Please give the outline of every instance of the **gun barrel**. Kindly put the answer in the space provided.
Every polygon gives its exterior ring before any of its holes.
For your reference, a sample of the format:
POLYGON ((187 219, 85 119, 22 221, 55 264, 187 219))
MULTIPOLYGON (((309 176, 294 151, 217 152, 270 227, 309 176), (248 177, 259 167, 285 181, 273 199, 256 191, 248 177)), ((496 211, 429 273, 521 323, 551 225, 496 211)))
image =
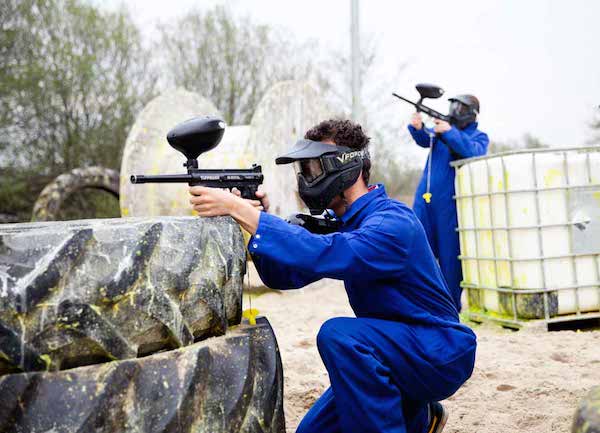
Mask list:
POLYGON ((408 99, 403 97, 404 96, 399 95, 396 93, 392 93, 392 95, 402 100, 411 104, 416 107, 417 105, 418 104, 408 99))
POLYGON ((421 111, 430 116, 438 119, 450 122, 451 120, 450 116, 441 113, 421 103, 414 102, 395 93, 392 93, 392 95, 404 101, 409 103, 418 109, 416 111, 421 111))
POLYGON ((135 184, 148 183, 188 183, 192 181, 192 176, 189 174, 175 174, 171 175, 131 175, 130 179, 131 183, 135 184))
POLYGON ((249 199, 256 199, 255 193, 264 179, 261 166, 254 165, 249 169, 196 169, 190 169, 188 174, 156 175, 147 176, 145 175, 132 175, 130 178, 131 183, 135 184, 146 183, 187 183, 192 186, 199 185, 215 188, 225 188, 229 189, 236 188, 240 191, 242 197, 249 199))

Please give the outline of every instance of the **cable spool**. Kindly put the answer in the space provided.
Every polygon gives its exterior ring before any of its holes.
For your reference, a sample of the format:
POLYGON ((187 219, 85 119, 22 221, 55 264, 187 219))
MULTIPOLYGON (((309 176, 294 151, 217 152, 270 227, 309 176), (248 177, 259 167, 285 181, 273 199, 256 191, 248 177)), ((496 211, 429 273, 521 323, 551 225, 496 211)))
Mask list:
MULTIPOLYGON (((180 89, 159 96, 150 101, 138 116, 128 135, 123 154, 120 175, 120 207, 122 216, 188 216, 193 214, 189 201, 188 184, 147 184, 135 185, 130 183, 129 176, 134 173, 160 174, 171 173, 185 173, 184 158, 169 145, 166 139, 167 132, 174 126, 192 117, 211 115, 220 116, 217 108, 207 99, 197 94, 180 89)), ((229 153, 222 143, 218 149, 208 153, 229 153)))
POLYGON ((295 81, 285 81, 276 84, 267 92, 259 104, 251 120, 250 131, 247 148, 250 154, 255 155, 255 161, 262 166, 265 178, 264 190, 268 192, 270 203, 270 212, 285 218, 295 212, 308 212, 297 192, 297 182, 293 170, 288 166, 278 166, 274 164, 275 157, 290 149, 298 139, 303 137, 307 130, 322 121, 331 118, 333 114, 322 97, 307 82, 295 81))
MULTIPOLYGON (((217 148, 200 156, 198 160, 199 168, 248 168, 254 163, 261 165, 266 176, 262 189, 268 192, 271 205, 270 212, 283 217, 306 209, 298 197, 295 177, 290 167, 276 166, 274 162, 276 156, 288 150, 310 127, 332 116, 324 101, 308 83, 295 81, 286 81, 275 84, 265 95, 257 107, 250 125, 228 126, 222 141, 217 148)), ((217 108, 205 98, 182 89, 154 98, 142 111, 132 128, 126 142, 121 168, 121 212, 123 216, 192 215, 186 184, 153 184, 131 185, 128 176, 132 173, 160 174, 184 172, 182 157, 167 144, 166 135, 169 129, 181 122, 195 116, 219 115, 217 108)))
MULTIPOLYGON (((221 142, 216 149, 201 155, 198 160, 198 168, 248 168, 254 163, 262 165, 265 179, 262 189, 268 193, 271 206, 269 212, 284 217, 306 210, 298 195, 293 169, 274 165, 276 156, 285 152, 311 127, 333 115, 323 99, 308 83, 296 81, 285 81, 276 84, 267 92, 257 107, 249 125, 228 126, 221 142)), ((207 99, 195 93, 179 89, 151 100, 137 118, 128 136, 123 155, 120 176, 120 204, 122 216, 151 216, 166 215, 177 216, 194 215, 189 202, 188 186, 184 184, 148 184, 134 185, 129 182, 129 176, 133 173, 161 174, 168 173, 184 173, 183 158, 170 147, 166 139, 167 132, 175 125, 192 117, 210 115, 220 116, 218 109, 207 99)), ((249 265, 249 288, 263 286, 254 267, 249 265)), ((246 243, 250 235, 246 234, 246 243)))

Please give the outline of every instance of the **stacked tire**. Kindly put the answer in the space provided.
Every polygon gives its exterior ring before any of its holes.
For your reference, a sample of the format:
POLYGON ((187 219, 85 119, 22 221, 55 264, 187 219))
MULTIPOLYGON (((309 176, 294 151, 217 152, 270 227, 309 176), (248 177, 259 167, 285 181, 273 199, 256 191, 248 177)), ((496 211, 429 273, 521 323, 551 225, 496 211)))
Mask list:
POLYGON ((592 388, 586 396, 581 400, 577 409, 575 415, 572 427, 572 433, 600 433, 600 385, 592 388))
POLYGON ((1 225, 0 229, 0 432, 284 432, 281 363, 275 337, 266 319, 260 319, 256 326, 241 324, 242 277, 245 271, 245 253, 240 228, 229 218, 156 217, 1 225))

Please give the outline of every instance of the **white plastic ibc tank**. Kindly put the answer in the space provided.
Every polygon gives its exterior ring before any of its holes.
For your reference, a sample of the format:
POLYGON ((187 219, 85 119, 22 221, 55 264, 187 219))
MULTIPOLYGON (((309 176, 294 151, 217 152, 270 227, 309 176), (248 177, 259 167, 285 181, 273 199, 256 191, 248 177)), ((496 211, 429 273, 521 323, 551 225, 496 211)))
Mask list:
POLYGON ((585 313, 600 312, 600 146, 591 148, 545 149, 533 151, 520 151, 454 162, 457 172, 455 181, 463 276, 463 286, 467 291, 470 311, 518 321, 525 319, 547 319, 573 314, 578 317, 585 313))

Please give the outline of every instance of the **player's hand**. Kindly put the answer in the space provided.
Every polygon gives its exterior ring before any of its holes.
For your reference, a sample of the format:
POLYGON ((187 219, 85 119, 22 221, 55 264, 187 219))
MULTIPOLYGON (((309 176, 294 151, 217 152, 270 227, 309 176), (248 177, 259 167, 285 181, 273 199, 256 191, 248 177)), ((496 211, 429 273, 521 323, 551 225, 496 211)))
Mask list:
POLYGON ((435 124, 434 128, 434 132, 440 134, 448 131, 453 127, 447 122, 439 119, 435 119, 434 122, 435 124))
POLYGON ((260 218, 260 212, 254 204, 254 200, 246 200, 229 191, 216 188, 211 188, 200 186, 189 187, 189 191, 192 196, 190 200, 194 210, 198 212, 199 216, 206 217, 229 215, 245 230, 251 234, 256 234, 260 218))
POLYGON ((422 117, 420 113, 416 112, 415 114, 414 112, 411 118, 411 124, 414 128, 418 130, 422 129, 423 125, 423 122, 422 117))
POLYGON ((269 212, 270 202, 266 192, 262 191, 257 191, 255 196, 259 199, 259 203, 263 204, 262 205, 262 209, 258 209, 260 210, 264 210, 265 212, 269 212))
POLYGON ((194 210, 198 212, 199 215, 205 217, 212 216, 231 215, 237 205, 241 203, 245 205, 245 201, 229 191, 216 188, 212 188, 200 186, 193 186, 189 188, 189 192, 192 197, 190 200, 194 210))
MULTIPOLYGON (((261 191, 257 191, 255 194, 258 200, 245 199, 246 201, 259 210, 262 211, 268 212, 270 204, 269 200, 267 196, 266 192, 261 191)), ((232 191, 236 196, 241 197, 241 192, 237 188, 233 188, 232 191)))

